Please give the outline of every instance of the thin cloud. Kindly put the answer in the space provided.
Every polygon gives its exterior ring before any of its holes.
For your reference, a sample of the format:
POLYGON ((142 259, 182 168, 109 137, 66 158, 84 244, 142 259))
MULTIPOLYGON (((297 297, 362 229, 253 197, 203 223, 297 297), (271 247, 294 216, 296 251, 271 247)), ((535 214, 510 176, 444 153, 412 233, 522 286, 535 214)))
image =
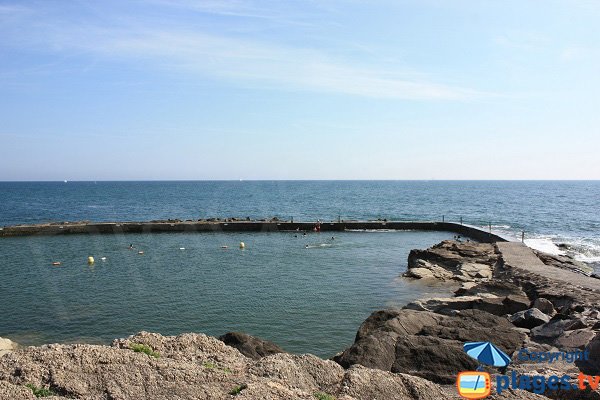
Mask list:
MULTIPOLYGON (((328 55, 324 50, 273 44, 262 41, 167 26, 149 28, 150 22, 121 20, 119 26, 105 27, 95 26, 87 21, 78 25, 60 23, 56 20, 52 23, 37 24, 34 18, 28 18, 26 24, 29 28, 27 34, 12 39, 19 47, 28 46, 38 51, 66 54, 79 53, 85 56, 100 57, 133 63, 144 68, 158 68, 166 71, 180 73, 185 72, 191 76, 214 78, 245 87, 328 93, 388 99, 427 100, 467 100, 493 96, 473 89, 439 83, 411 74, 401 74, 396 68, 375 67, 371 64, 361 64, 355 60, 336 59, 328 55)), ((210 1, 205 7, 231 9, 210 1)))

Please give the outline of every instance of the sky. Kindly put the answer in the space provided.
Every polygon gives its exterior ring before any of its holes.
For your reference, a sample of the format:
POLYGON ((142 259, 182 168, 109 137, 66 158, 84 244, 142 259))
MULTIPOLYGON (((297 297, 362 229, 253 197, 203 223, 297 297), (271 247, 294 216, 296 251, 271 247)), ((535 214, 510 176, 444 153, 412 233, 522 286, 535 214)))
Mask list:
POLYGON ((600 2, 593 0, 446 1, 442 0, 304 0, 282 1, 202 0, 0 1, 0 180, 346 179, 600 179, 600 28, 600 2))

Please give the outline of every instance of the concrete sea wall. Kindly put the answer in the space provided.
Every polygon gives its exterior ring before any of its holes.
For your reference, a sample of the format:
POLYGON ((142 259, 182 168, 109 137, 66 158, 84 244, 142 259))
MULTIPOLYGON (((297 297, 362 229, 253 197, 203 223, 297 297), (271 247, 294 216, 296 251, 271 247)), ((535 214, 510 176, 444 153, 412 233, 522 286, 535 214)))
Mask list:
MULTIPOLYGON (((316 222, 268 221, 241 221, 237 220, 185 221, 174 220, 172 221, 126 222, 106 222, 102 223, 80 222, 7 226, 0 228, 0 237, 43 235, 86 234, 114 234, 137 233, 180 232, 274 232, 297 231, 312 231, 316 222)), ((402 230, 445 231, 452 232, 482 242, 503 242, 508 240, 498 235, 477 227, 450 222, 417 221, 413 222, 399 221, 338 221, 336 222, 321 222, 320 227, 322 232, 353 230, 402 230)))

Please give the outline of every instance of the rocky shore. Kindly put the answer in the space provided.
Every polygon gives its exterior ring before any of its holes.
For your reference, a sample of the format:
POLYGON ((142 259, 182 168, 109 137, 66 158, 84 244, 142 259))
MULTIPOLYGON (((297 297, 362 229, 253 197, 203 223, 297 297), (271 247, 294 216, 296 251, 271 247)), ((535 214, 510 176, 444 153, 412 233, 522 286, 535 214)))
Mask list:
MULTIPOLYGON (((483 243, 446 241, 426 250, 412 250, 405 279, 450 282, 458 287, 454 297, 419 299, 401 309, 376 311, 359 327, 354 343, 331 360, 324 360, 314 356, 289 354, 275 344, 240 333, 232 332, 217 338, 192 333, 169 337, 143 331, 126 339, 117 339, 109 346, 74 344, 19 348, 12 342, 0 339, 0 399, 32 399, 45 394, 50 399, 341 399, 459 399, 454 383, 458 372, 477 368, 478 364, 463 351, 462 345, 468 341, 490 341, 513 358, 503 374, 517 373, 522 376, 600 375, 600 293, 594 286, 569 283, 567 272, 592 280, 580 266, 570 260, 537 255, 536 260, 547 269, 543 276, 527 270, 526 266, 511 265, 497 245, 483 243), (572 363, 562 360, 549 364, 520 360, 517 355, 522 348, 540 352, 586 351, 590 358, 572 363)), ((508 389, 500 395, 493 393, 490 399, 600 399, 600 391, 584 391, 546 390, 541 396, 525 390, 508 389)), ((499 371, 493 368, 488 371, 494 375, 499 371)))

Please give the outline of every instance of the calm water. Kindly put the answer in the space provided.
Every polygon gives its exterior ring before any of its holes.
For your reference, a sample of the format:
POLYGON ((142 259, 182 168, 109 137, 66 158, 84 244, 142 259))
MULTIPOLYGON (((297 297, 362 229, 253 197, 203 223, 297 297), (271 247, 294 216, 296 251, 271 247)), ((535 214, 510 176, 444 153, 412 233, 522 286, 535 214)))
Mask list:
POLYGON ((310 352, 328 358, 351 343, 359 325, 372 311, 390 306, 400 306, 428 292, 433 293, 443 289, 403 281, 398 277, 405 268, 409 249, 429 246, 453 235, 441 232, 345 232, 336 234, 334 241, 326 233, 295 237, 293 233, 265 233, 243 234, 220 233, 198 234, 156 234, 117 236, 81 236, 14 238, 0 240, 2 278, 0 282, 0 335, 24 344, 36 344, 59 341, 105 342, 143 330, 171 334, 193 331, 217 336, 232 330, 240 330, 272 340, 292 352, 310 352), (96 265, 88 266, 86 262, 88 254, 96 256, 96 265), (50 266, 53 259, 62 261, 61 267, 50 266), (237 248, 241 240, 248 246, 244 251, 237 248), (132 242, 137 250, 127 249, 132 242))
POLYGON ((261 181, 217 181, 213 182, 94 182, 0 183, 0 225, 49 221, 80 220, 105 221, 111 220, 192 219, 211 217, 240 217, 263 218, 267 217, 294 218, 298 220, 336 219, 340 216, 345 219, 440 220, 444 215, 446 219, 458 221, 462 216, 464 221, 476 225, 487 226, 490 222, 496 231, 520 237, 520 231, 525 230, 532 246, 540 247, 548 251, 557 251, 551 244, 570 243, 580 259, 591 262, 600 261, 600 181, 261 181))
MULTIPOLYGON (((400 305, 436 289, 409 284, 397 278, 406 267, 407 252, 413 248, 424 248, 453 235, 445 233, 405 232, 363 233, 345 232, 330 243, 327 234, 296 238, 291 234, 177 234, 8 238, 0 240, 0 305, 0 334, 27 344, 74 340, 105 341, 144 329, 169 334, 190 331, 219 335, 230 330, 241 330, 276 341, 289 350, 330 356, 352 341, 358 325, 373 310, 392 305, 400 305), (146 253, 142 256, 126 248, 132 242, 146 253), (88 255, 94 255, 98 262, 91 268, 85 262, 88 255), (244 252, 236 248, 240 240, 249 244, 244 252), (51 267, 51 261, 60 260, 62 267, 51 267), (306 250, 306 243, 317 246, 306 250)), ((73 220, 107 221, 111 220, 192 219, 212 217, 291 218, 298 220, 371 219, 418 220, 460 220, 482 226, 491 223, 497 232, 517 236, 525 229, 529 245, 558 253, 557 243, 570 243, 572 255, 591 263, 600 261, 600 182, 522 182, 374 181, 230 182, 118 182, 0 183, 0 225, 73 220)))

